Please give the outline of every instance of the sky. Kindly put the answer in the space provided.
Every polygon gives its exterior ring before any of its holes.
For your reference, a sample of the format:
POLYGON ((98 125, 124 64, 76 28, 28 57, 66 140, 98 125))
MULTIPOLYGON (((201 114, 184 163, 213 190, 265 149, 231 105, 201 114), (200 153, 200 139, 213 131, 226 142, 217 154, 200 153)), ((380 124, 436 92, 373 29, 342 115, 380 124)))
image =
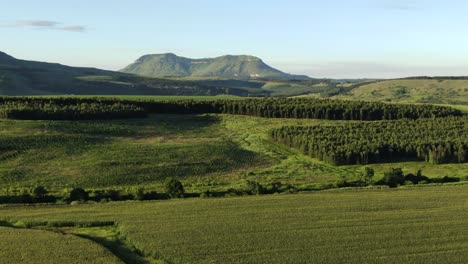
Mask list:
POLYGON ((121 69, 143 55, 171 52, 183 57, 200 58, 227 55, 253 55, 261 58, 268 64, 288 73, 303 74, 318 78, 391 78, 411 76, 468 75, 468 1, 462 0, 373 0, 292 0, 284 1, 264 0, 251 1, 191 0, 67 0, 0 0, 1 11, 0 22, 0 50, 20 59, 54 62, 74 66, 87 66, 113 70, 121 69))

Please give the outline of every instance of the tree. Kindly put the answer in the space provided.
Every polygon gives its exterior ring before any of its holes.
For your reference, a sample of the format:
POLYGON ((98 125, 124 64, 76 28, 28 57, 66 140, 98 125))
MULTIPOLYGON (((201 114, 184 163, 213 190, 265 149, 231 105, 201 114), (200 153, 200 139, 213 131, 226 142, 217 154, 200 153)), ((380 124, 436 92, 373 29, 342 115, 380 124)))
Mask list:
POLYGON ((182 198, 185 191, 183 186, 182 183, 174 178, 170 177, 172 178, 167 178, 165 182, 165 189, 167 194, 172 198, 182 198))
POLYGON ((89 193, 84 190, 85 189, 79 188, 75 188, 70 191, 70 195, 69 200, 72 201, 85 201, 89 199, 89 193))
POLYGON ((47 196, 48 192, 45 187, 42 186, 38 186, 33 189, 32 193, 35 198, 45 198, 43 197, 47 196))
POLYGON ((385 172, 384 171, 384 176, 383 181, 385 184, 392 188, 396 187, 399 185, 404 184, 405 178, 405 177, 401 168, 391 168, 389 171, 385 172))
POLYGON ((255 195, 260 194, 264 194, 265 192, 265 188, 260 184, 254 181, 247 181, 247 191, 251 194, 255 195))
POLYGON ((373 183, 373 179, 375 172, 374 174, 374 169, 373 169, 369 167, 364 167, 362 171, 361 170, 359 177, 360 175, 360 181, 366 184, 371 184, 373 183))
POLYGON ((134 188, 133 190, 132 188, 132 193, 134 197, 135 200, 144 200, 145 198, 145 190, 142 188, 134 188))

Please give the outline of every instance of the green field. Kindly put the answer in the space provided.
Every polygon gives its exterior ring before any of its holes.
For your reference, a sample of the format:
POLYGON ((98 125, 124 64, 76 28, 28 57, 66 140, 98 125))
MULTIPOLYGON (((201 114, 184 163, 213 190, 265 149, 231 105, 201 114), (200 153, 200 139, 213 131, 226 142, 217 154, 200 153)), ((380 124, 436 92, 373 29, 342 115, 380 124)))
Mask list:
POLYGON ((16 228, 0 227, 0 263, 54 263, 58 264, 65 263, 96 263, 109 264, 113 263, 118 264, 123 262, 100 244, 68 234, 41 230, 36 230, 16 228))
MULTIPOLYGON (((350 127, 363 122, 370 124, 412 122, 426 122, 439 127, 443 119, 410 121, 354 121, 315 119, 271 118, 226 114, 157 114, 149 112, 146 118, 102 120, 0 120, 0 201, 8 203, 36 203, 32 205, 21 204, 0 205, 0 263, 180 263, 466 263, 468 256, 466 219, 468 210, 468 163, 435 164, 408 160, 367 164, 375 173, 372 183, 356 188, 344 188, 344 183, 360 181, 364 169, 362 165, 335 166, 304 154, 301 150, 273 141, 270 131, 286 126, 301 126, 350 127), (407 181, 397 189, 377 184, 393 168, 402 168, 404 175, 420 171, 431 180, 417 185, 407 181), (165 181, 169 178, 180 180, 185 188, 185 199, 146 201, 169 198, 165 181), (57 198, 47 205, 35 194, 38 186, 44 186, 51 196, 57 198), (71 200, 71 190, 78 187, 86 189, 91 197, 71 200), (248 189, 253 183, 266 187, 260 196, 248 189), (147 199, 133 196, 139 189, 152 196, 147 199), (456 178, 458 182, 444 183, 444 178, 456 178), (20 202, 10 197, 26 197, 20 202), (106 192, 117 196, 98 196, 106 192), (36 196, 27 201, 30 193, 36 196)), ((191 99, 205 102, 213 97, 158 97, 150 98, 162 101, 191 99)), ((421 113, 410 107, 395 105, 395 114, 401 109, 421 113)), ((405 130, 419 129, 422 134, 427 127, 408 125, 405 130)), ((47 103, 51 112, 60 114, 60 107, 47 103)), ((297 110, 295 106, 279 110, 286 115, 297 110)), ((447 111, 447 109, 427 107, 423 111, 447 111)), ((150 99, 136 96, 121 96, 120 99, 150 99)), ((268 116, 272 104, 265 103, 264 113, 268 116)), ((465 142, 463 131, 459 132, 459 143, 465 142)), ((166 105, 191 105, 185 101, 166 105)), ((235 96, 221 98, 237 100, 235 96)), ((438 137, 445 143, 451 140, 438 137)), ((353 102, 343 107, 358 105, 353 102)))
MULTIPOLYGON (((158 260, 163 263, 461 263, 467 263, 468 251, 466 220, 468 216, 468 187, 460 186, 405 188, 398 189, 329 191, 306 194, 213 199, 194 199, 151 202, 121 202, 67 206, 12 206, 0 207, 0 218, 11 223, 22 222, 32 226, 41 221, 48 221, 50 226, 53 222, 74 221, 116 221, 122 239, 148 259, 148 263, 158 260)), ((27 249, 34 250, 43 245, 33 245, 27 249)), ((23 241, 16 241, 13 245, 22 245, 23 241)))
MULTIPOLYGON (((174 176, 180 179, 189 191, 195 192, 209 190, 216 191, 243 185, 246 180, 252 180, 266 184, 276 181, 306 188, 315 188, 344 179, 353 179, 361 170, 362 166, 333 166, 304 155, 297 151, 273 142, 269 138, 268 134, 271 129, 287 125, 301 125, 334 124, 353 121, 337 121, 294 119, 271 119, 254 117, 227 115, 153 115, 149 118, 141 119, 102 121, 34 121, 4 120, 0 121, 0 146, 6 150, 1 152, 0 163, 0 188, 42 185, 55 190, 76 186, 90 188, 95 187, 132 186, 139 185, 158 190, 166 177, 174 176)), ((424 175, 437 178, 446 176, 457 177, 467 177, 468 163, 436 165, 413 161, 395 163, 373 164, 368 166, 375 169, 377 178, 382 176, 384 171, 394 167, 402 167, 405 173, 414 173, 419 169, 423 170, 424 175)))
POLYGON ((365 100, 372 101, 388 101, 395 102, 418 103, 458 104, 459 105, 464 105, 468 104, 468 80, 430 79, 403 79, 401 80, 391 80, 376 82, 369 84, 359 86, 346 93, 335 96, 339 99, 365 100))

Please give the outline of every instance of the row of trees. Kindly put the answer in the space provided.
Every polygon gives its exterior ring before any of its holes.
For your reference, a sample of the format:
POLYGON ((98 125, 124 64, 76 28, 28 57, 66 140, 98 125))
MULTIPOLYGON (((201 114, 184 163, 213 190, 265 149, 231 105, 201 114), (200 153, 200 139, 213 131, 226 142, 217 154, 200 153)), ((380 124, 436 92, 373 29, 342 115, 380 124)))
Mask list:
POLYGON ((442 117, 463 115, 460 111, 447 107, 428 105, 391 104, 378 102, 348 101, 338 100, 305 98, 265 98, 261 99, 230 100, 198 101, 187 100, 179 101, 159 101, 145 102, 142 106, 151 112, 168 113, 219 113, 256 116, 271 118, 303 118, 337 120, 390 120, 406 118, 412 119, 442 117))
POLYGON ((89 103, 85 102, 73 104, 56 104, 53 102, 7 102, 0 105, 0 118, 15 119, 49 120, 78 120, 101 119, 134 118, 145 117, 147 114, 143 108, 130 104, 125 104, 118 102, 111 104, 89 103))
POLYGON ((148 113, 168 113, 183 114, 216 113, 257 116, 271 118, 304 118, 338 120, 384 120, 430 118, 463 115, 460 111, 447 107, 428 105, 391 104, 378 102, 348 101, 324 99, 304 98, 263 98, 239 100, 175 100, 171 101, 149 100, 124 100, 105 98, 46 98, 0 97, 0 110, 2 117, 15 118, 28 118, 35 119, 45 117, 52 119, 70 119, 138 117, 148 113))
POLYGON ((450 118, 386 121, 353 123, 324 126, 312 126, 308 127, 296 126, 283 127, 271 130, 271 136, 273 140, 301 150, 306 154, 335 165, 376 163, 388 161, 409 160, 421 160, 432 163, 468 162, 468 117, 448 117, 450 118))
POLYGON ((146 191, 145 189, 136 187, 124 191, 115 189, 99 190, 87 190, 77 187, 67 191, 61 195, 51 194, 44 186, 39 186, 32 188, 23 188, 19 190, 15 189, 7 195, 0 196, 0 204, 5 203, 53 203, 59 201, 67 202, 84 201, 113 201, 136 200, 157 200, 173 198, 183 198, 185 193, 184 187, 180 181, 174 178, 167 178, 164 184, 165 193, 159 193, 152 191, 146 191))

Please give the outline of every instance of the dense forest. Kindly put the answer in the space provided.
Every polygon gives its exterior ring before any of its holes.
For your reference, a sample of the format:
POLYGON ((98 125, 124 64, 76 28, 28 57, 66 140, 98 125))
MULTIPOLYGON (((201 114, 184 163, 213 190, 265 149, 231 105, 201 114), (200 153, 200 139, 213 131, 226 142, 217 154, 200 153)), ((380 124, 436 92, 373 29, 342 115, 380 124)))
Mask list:
POLYGON ((105 104, 84 102, 72 104, 57 104, 53 102, 34 101, 32 102, 8 102, 0 105, 0 118, 13 119, 51 120, 79 120, 102 119, 130 118, 145 117, 147 113, 144 109, 134 105, 116 102, 112 104, 105 104))
POLYGON ((213 100, 209 101, 185 100, 166 101, 154 100, 124 100, 105 98, 71 98, 9 97, 0 97, 0 111, 4 118, 39 119, 43 118, 50 119, 66 119, 72 117, 71 119, 140 117, 147 113, 163 113, 186 114, 209 113, 219 113, 254 116, 272 118, 301 118, 339 120, 361 120, 365 121, 380 120, 431 118, 453 116, 462 116, 461 111, 448 107, 429 105, 392 104, 377 102, 351 101, 305 98, 262 98, 239 100, 213 100))
POLYGON ((376 163, 389 161, 410 160, 421 160, 435 164, 468 161, 468 117, 450 117, 445 118, 410 120, 406 119, 394 121, 386 121, 351 123, 326 126, 312 126, 308 127, 294 126, 284 127, 271 130, 271 136, 273 140, 301 150, 306 154, 335 165, 376 163))

